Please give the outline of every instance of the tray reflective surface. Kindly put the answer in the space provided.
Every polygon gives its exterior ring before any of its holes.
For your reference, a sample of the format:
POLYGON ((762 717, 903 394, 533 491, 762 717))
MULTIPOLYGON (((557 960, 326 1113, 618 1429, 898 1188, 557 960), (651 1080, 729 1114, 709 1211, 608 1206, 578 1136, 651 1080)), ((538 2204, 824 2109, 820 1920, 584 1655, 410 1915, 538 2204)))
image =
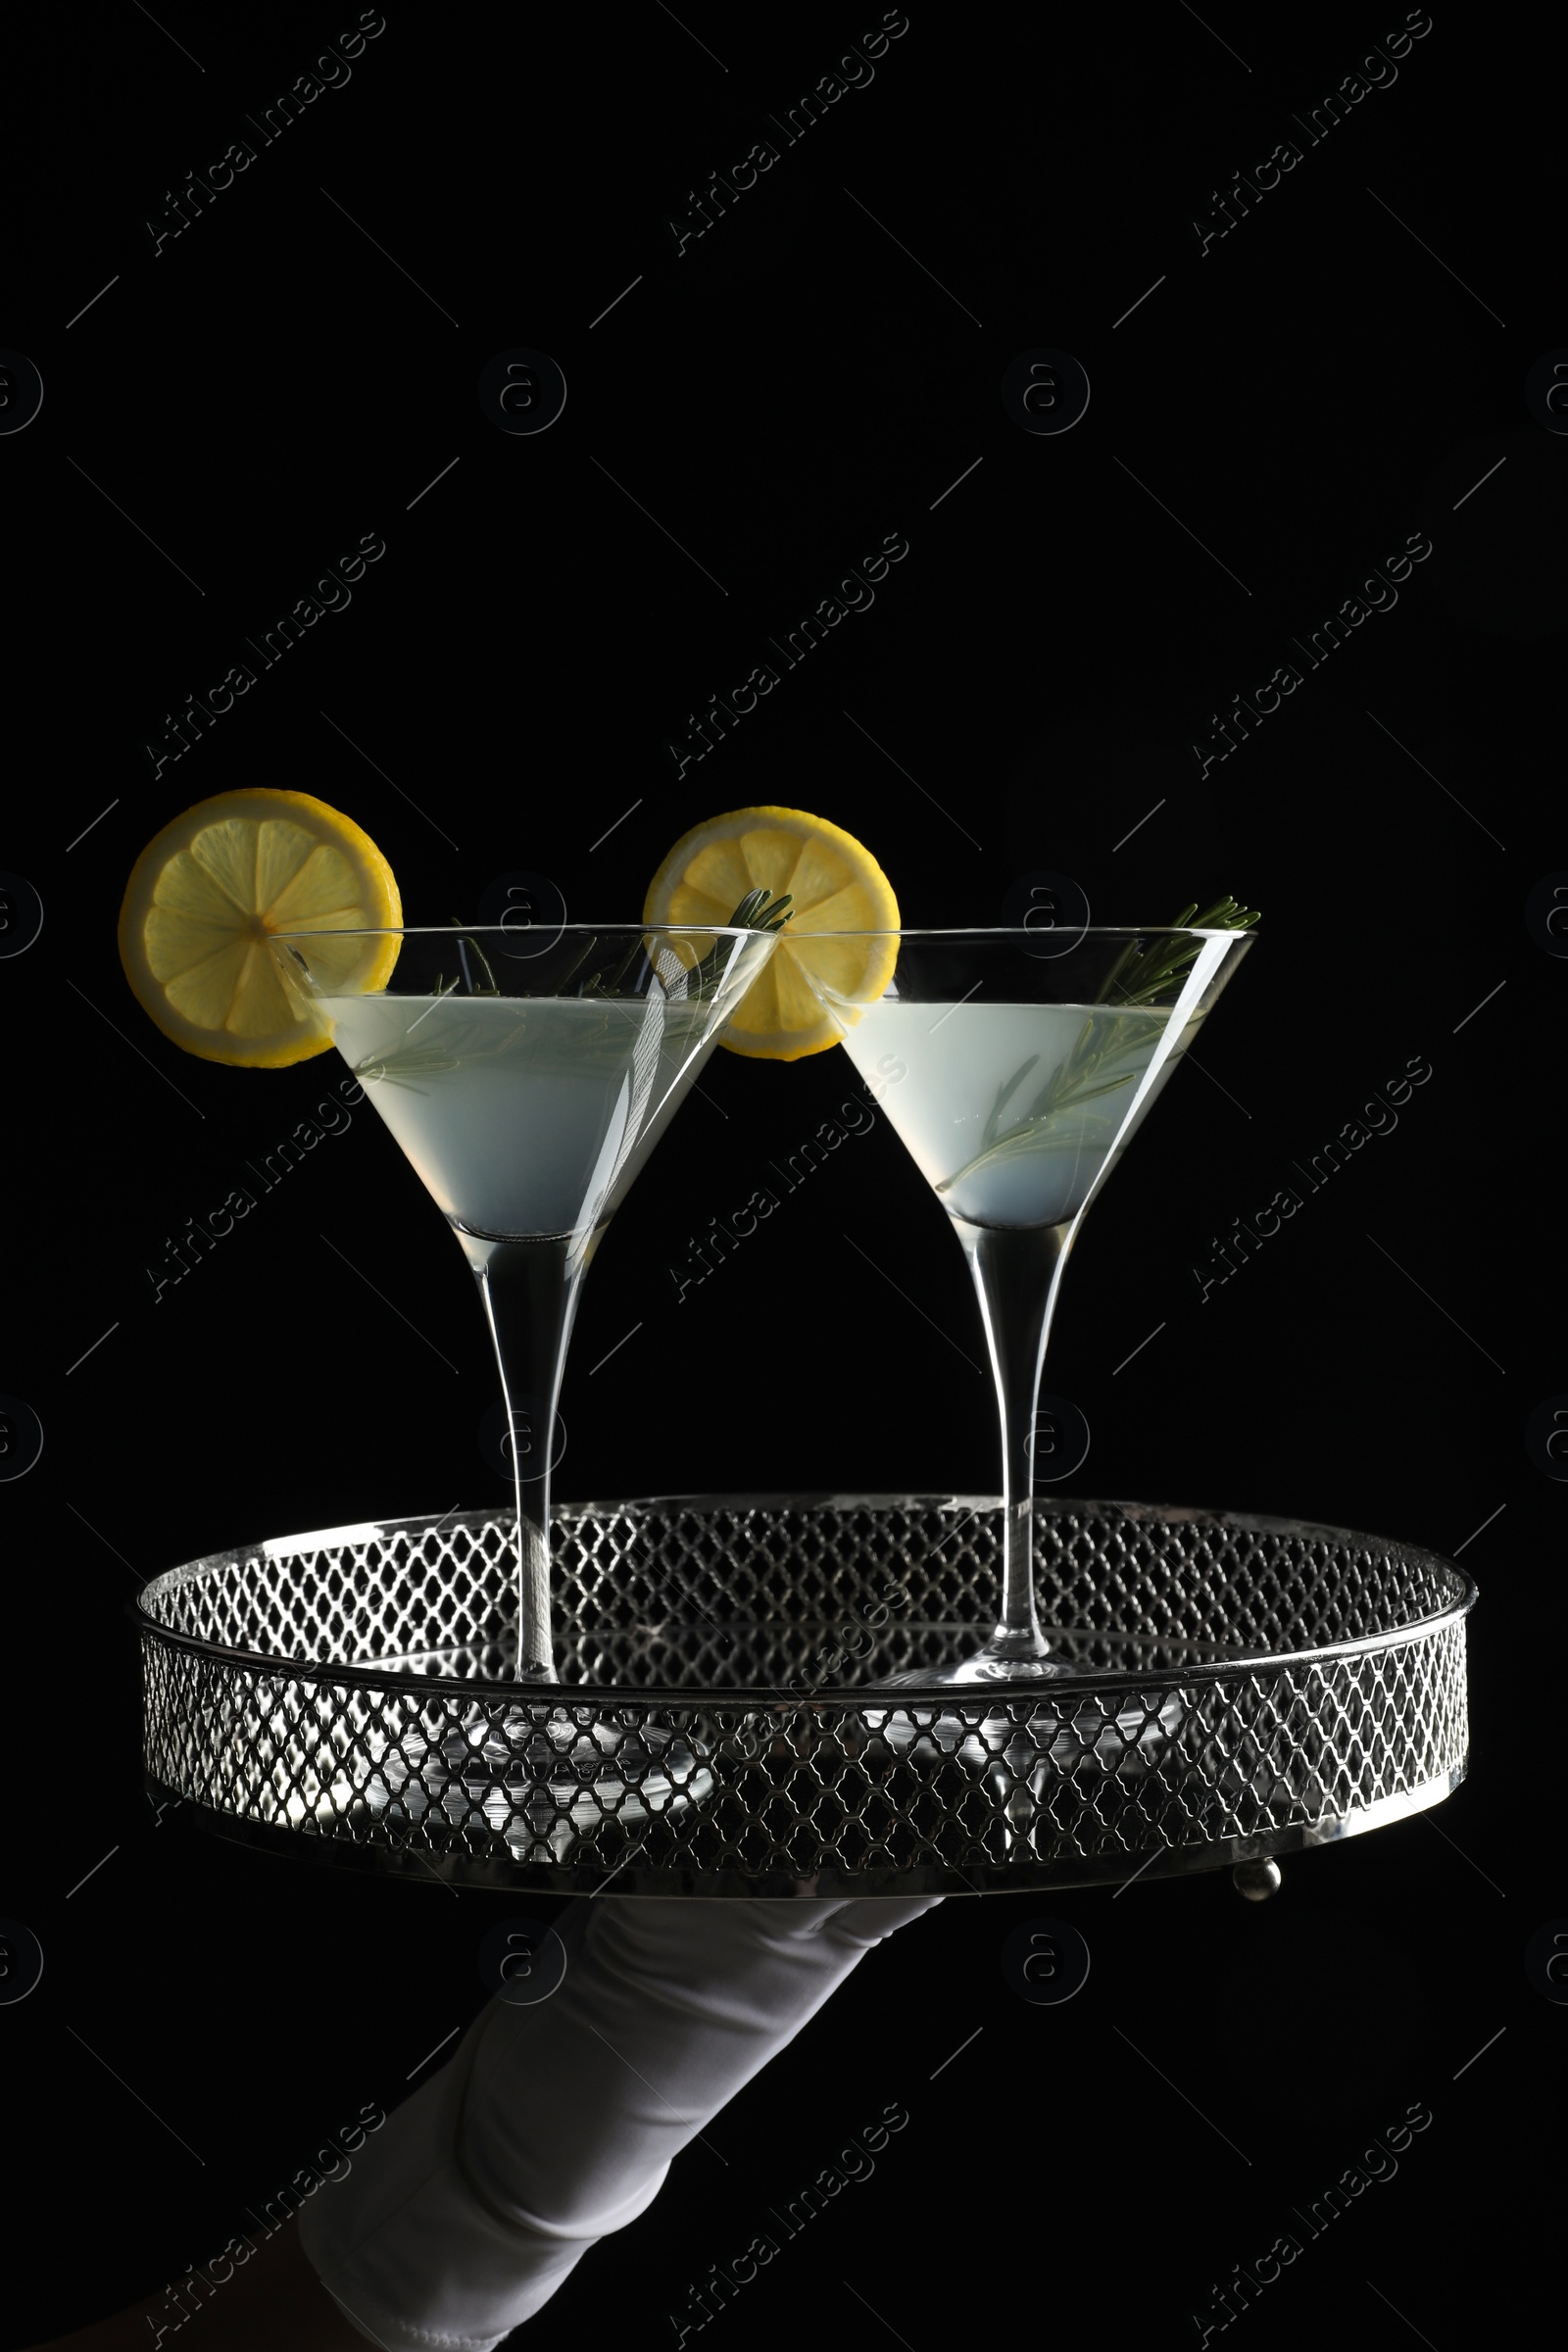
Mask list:
POLYGON ((1334 1841, 1438 1802, 1463 1780, 1467 1753, 1464 1626, 1475 1586, 1451 1561, 1389 1540, 1276 1518, 1129 1503, 1037 1499, 1036 1581, 1041 1616, 1063 1673, 1049 1681, 940 1690, 871 1689, 881 1678, 964 1655, 992 1626, 999 1576, 1000 1507, 995 1497, 794 1495, 681 1496, 559 1506, 554 1515, 557 1688, 510 1685, 512 1521, 500 1510, 462 1511, 274 1539, 167 1571, 139 1595, 147 1785, 218 1834, 311 1859, 502 1889, 737 1896, 1020 1891, 1214 1869, 1334 1841))

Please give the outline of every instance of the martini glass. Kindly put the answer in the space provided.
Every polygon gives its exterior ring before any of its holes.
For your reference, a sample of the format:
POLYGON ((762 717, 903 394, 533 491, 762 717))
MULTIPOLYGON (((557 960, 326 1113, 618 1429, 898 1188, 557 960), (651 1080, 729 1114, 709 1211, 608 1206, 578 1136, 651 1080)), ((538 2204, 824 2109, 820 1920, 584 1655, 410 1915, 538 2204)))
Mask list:
POLYGON ((1000 1617, 989 1640, 968 1659, 896 1675, 879 1687, 957 1688, 990 1682, 1045 1679, 1064 1670, 1039 1626, 1033 1580, 1033 1442, 1040 1374, 1063 1271, 1085 1215, 1251 943, 1240 930, 1176 927, 1161 929, 1086 929, 1064 945, 1035 930, 904 931, 880 935, 898 950, 893 978, 880 1000, 860 1005, 833 989, 831 942, 869 934, 811 934, 810 946, 830 953, 797 957, 815 996, 838 1024, 843 1046, 946 1209, 977 1289, 996 1390, 1002 1444, 1004 1547, 1000 1617))
POLYGON ((516 1517, 516 1681, 556 1683, 550 1605, 550 1449, 564 1366, 583 1278, 612 1217, 714 1049, 719 1031, 770 956, 785 905, 759 890, 746 898, 729 927, 584 925, 275 932, 274 954, 302 1007, 329 1026, 334 1044, 448 1221, 476 1282, 499 1367, 509 1433, 516 1517), (386 987, 356 992, 351 979, 389 939, 399 944, 386 987))

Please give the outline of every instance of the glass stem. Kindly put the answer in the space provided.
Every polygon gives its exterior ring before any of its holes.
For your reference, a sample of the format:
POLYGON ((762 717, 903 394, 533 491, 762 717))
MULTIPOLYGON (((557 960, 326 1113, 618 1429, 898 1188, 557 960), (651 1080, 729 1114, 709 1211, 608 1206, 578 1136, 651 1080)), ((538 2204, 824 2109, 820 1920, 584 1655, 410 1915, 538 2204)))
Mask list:
POLYGON ((521 1684, 557 1683, 551 1617, 550 1563, 551 1447, 566 1351, 583 1277, 594 1249, 567 1235, 493 1241, 460 1231, 458 1237, 475 1276, 494 1348, 511 1434, 510 1453, 516 1517, 516 1644, 514 1678, 521 1684))
POLYGON ((1040 1376, 1058 1288, 1074 1231, 1073 1223, 1040 1228, 981 1228, 954 1218, 978 1295, 996 1391, 1001 1430, 1003 1480, 1003 1585, 1001 1617, 982 1654, 1008 1662, 1046 1659, 1051 1649, 1040 1630, 1035 1602, 1032 1556, 1033 1435, 1040 1376))

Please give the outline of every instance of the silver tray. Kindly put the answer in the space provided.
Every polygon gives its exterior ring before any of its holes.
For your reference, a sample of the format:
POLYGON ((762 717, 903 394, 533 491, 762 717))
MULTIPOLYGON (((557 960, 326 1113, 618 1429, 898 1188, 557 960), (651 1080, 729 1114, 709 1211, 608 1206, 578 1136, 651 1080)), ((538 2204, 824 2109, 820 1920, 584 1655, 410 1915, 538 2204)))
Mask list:
POLYGON ((1269 1883, 1268 1858, 1350 1837, 1442 1801, 1464 1778, 1467 1760, 1465 1624, 1476 1588, 1457 1565, 1409 1544, 1292 1520, 1122 1502, 1037 1500, 1037 1595, 1062 1673, 1049 1682, 890 1692, 867 1689, 881 1677, 961 1656, 991 1631, 999 1583, 1000 1506, 995 1497, 710 1494, 561 1505, 554 1515, 558 1688, 509 1684, 512 1522, 496 1509, 461 1511, 282 1538, 193 1561, 151 1580, 134 1605, 142 1654, 148 1789, 221 1837, 318 1861, 498 1889, 729 1896, 1014 1892, 1250 1866, 1250 1892, 1269 1883))

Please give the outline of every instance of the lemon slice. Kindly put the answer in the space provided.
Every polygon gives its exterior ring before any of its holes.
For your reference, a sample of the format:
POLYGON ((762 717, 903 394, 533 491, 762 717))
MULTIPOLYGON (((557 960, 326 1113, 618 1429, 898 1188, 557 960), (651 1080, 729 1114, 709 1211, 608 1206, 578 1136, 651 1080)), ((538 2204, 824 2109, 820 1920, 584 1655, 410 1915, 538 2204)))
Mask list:
MULTIPOLYGON (((127 979, 143 1008, 166 1036, 196 1056, 236 1066, 281 1068, 319 1054, 333 1042, 303 997, 284 983, 269 939, 276 930, 402 927, 401 901, 390 865, 368 836, 352 820, 309 794, 261 787, 227 793, 198 804, 168 824, 144 849, 130 875, 118 924, 120 952, 127 979)), ((332 976, 346 992, 385 987, 402 942, 357 938, 331 950, 332 976)))
POLYGON ((870 853, 848 832, 816 816, 784 808, 759 807, 722 814, 693 828, 673 846, 650 885, 643 912, 645 925, 725 925, 747 892, 760 886, 793 897, 792 909, 773 955, 719 1035, 720 1045, 748 1056, 791 1060, 827 1050, 860 1017, 854 1007, 880 998, 893 975, 897 939, 812 939, 813 932, 897 931, 901 919, 892 887, 870 853), (833 999, 834 1011, 827 1011, 806 977, 807 971, 833 999))

